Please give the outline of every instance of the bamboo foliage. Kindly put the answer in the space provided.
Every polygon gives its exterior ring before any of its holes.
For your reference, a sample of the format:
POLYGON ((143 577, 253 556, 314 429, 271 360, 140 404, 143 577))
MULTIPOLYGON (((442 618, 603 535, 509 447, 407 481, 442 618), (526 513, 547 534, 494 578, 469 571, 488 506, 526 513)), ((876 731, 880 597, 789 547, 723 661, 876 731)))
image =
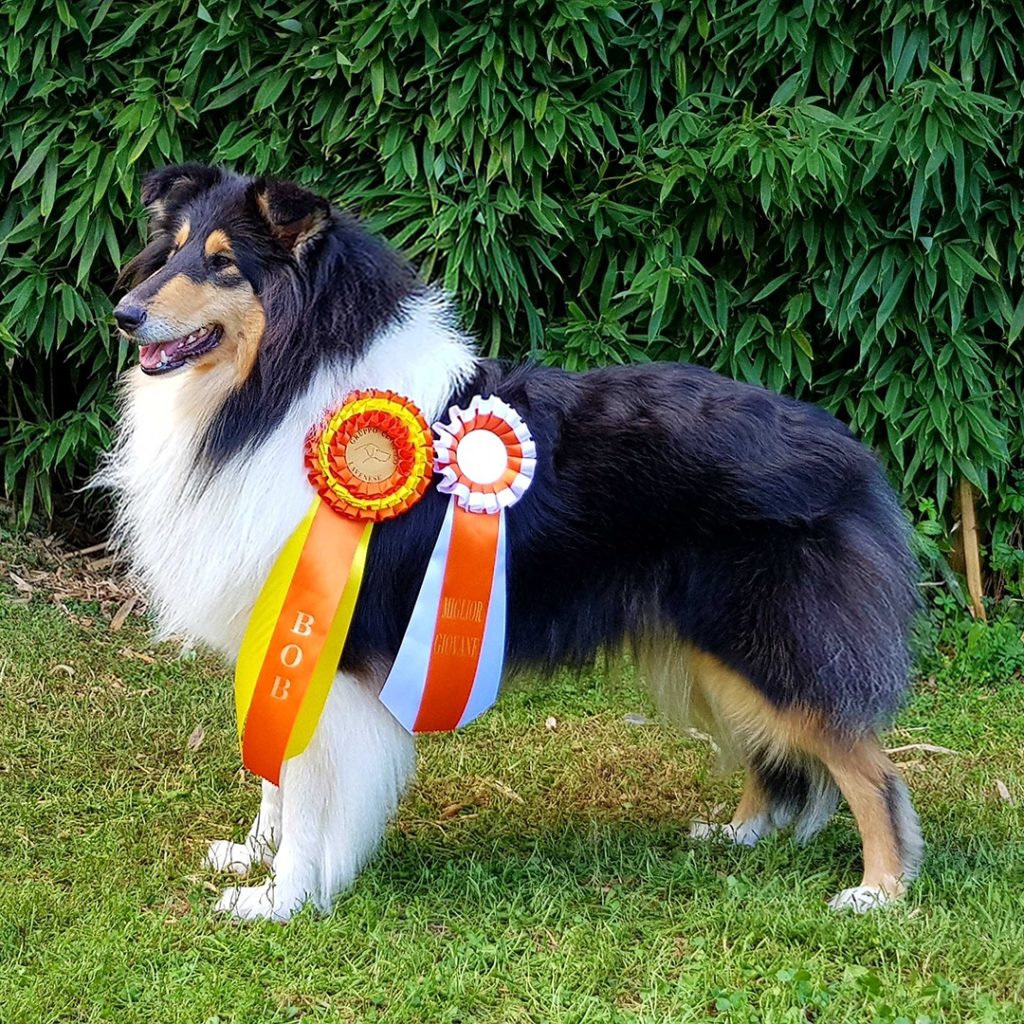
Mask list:
POLYGON ((486 352, 575 367, 640 359, 689 359, 827 405, 879 450, 909 497, 934 496, 941 507, 960 476, 988 494, 1020 455, 1022 430, 1021 143, 1024 7, 1019 3, 733 0, 656 3, 613 0, 467 0, 455 6, 430 0, 156 1, 130 5, 102 0, 0 0, 0 186, 6 202, 0 214, 0 347, 10 373, 0 390, 4 487, 21 495, 25 511, 80 475, 108 437, 114 373, 129 356, 111 331, 109 290, 122 257, 139 245, 137 176, 152 165, 191 157, 296 177, 362 214, 457 294, 486 352))

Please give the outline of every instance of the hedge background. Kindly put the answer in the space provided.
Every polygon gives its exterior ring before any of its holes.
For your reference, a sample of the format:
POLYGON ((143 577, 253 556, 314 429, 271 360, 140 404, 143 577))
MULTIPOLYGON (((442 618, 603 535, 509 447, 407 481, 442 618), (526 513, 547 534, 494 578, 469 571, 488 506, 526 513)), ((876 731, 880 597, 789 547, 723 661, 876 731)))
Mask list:
POLYGON ((148 167, 188 157, 292 176, 359 211, 458 295, 486 351, 579 367, 602 362, 651 358, 690 359, 827 405, 881 452, 910 500, 930 496, 945 509, 951 483, 962 473, 993 499, 1004 485, 1003 538, 1010 538, 1022 489, 1009 475, 1022 450, 1022 141, 1024 9, 1020 3, 952 4, 895 0, 636 3, 619 0, 467 0, 457 5, 420 0, 148 2, 0 0, 4 39, 0 88, 0 259, 0 346, 9 371, 0 390, 4 485, 30 508, 81 477, 108 436, 114 372, 129 355, 113 336, 108 294, 121 258, 139 245, 138 176, 148 167))

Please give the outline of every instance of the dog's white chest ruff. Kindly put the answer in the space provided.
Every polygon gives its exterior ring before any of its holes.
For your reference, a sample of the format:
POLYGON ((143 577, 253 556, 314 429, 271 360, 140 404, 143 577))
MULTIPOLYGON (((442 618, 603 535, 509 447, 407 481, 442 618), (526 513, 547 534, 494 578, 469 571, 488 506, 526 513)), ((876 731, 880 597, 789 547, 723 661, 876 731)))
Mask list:
POLYGON ((309 427, 351 389, 383 385, 410 396, 430 418, 441 413, 452 394, 472 373, 477 359, 465 338, 445 323, 445 299, 432 292, 415 302, 404 318, 375 341, 363 358, 349 366, 322 367, 270 435, 254 448, 240 452, 214 471, 205 470, 196 452, 222 394, 215 381, 196 380, 188 370, 171 377, 146 378, 136 369, 126 375, 125 401, 117 446, 98 476, 98 483, 115 488, 118 499, 117 537, 132 570, 151 601, 160 636, 178 635, 209 645, 233 659, 237 654, 250 612, 273 560, 307 509, 313 493, 303 465, 304 440, 309 427), (433 354, 429 361, 413 356, 425 350, 433 354))

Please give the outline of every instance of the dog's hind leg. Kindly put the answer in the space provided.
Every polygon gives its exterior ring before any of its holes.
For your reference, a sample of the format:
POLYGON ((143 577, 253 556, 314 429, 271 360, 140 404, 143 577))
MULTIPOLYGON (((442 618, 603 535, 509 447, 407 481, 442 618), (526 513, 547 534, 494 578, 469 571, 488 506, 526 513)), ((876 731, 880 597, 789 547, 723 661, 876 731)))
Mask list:
POLYGON ((234 843, 227 840, 215 841, 211 843, 204 861, 205 866, 220 872, 230 872, 244 877, 253 865, 261 863, 272 867, 274 855, 280 842, 282 810, 281 792, 279 787, 265 780, 262 783, 262 794, 260 808, 243 843, 234 843))
POLYGON ((748 771, 741 797, 731 821, 726 824, 702 821, 692 821, 689 836, 697 839, 722 838, 743 846, 752 846, 776 830, 778 824, 773 820, 769 795, 763 787, 756 773, 748 771))
POLYGON ((918 819, 905 784, 874 736, 847 744, 822 736, 819 747, 819 754, 847 800, 861 834, 864 856, 864 873, 861 885, 843 890, 830 901, 831 908, 864 912, 903 894, 907 883, 915 877, 922 857, 923 848, 918 819))
MULTIPOLYGON (((745 760, 741 745, 734 742, 732 731, 721 722, 707 696, 709 661, 690 646, 672 638, 648 639, 637 648, 641 671, 652 699, 662 713, 676 726, 684 729, 695 726, 706 733, 713 733, 723 762, 734 763, 737 759, 745 760)), ((691 822, 690 837, 697 839, 723 838, 744 846, 752 846, 775 830, 778 825, 771 812, 771 795, 756 771, 748 771, 741 799, 731 822, 726 824, 703 821, 691 822)))
POLYGON ((740 845, 749 846, 785 827, 793 825, 797 840, 804 843, 819 831, 835 811, 839 793, 827 771, 816 759, 798 756, 778 762, 769 752, 755 751, 747 755, 747 771, 744 789, 732 819, 727 825, 694 821, 689 832, 692 838, 722 837, 740 845))
POLYGON ((748 769, 745 784, 737 809, 728 825, 695 820, 690 829, 691 838, 720 837, 748 847, 791 823, 799 841, 806 841, 819 831, 835 810, 839 792, 820 761, 790 748, 772 727, 778 715, 748 681, 712 656, 680 641, 667 640, 641 648, 642 670, 652 697, 662 712, 678 726, 695 725, 716 740, 724 767, 741 763, 748 769))
POLYGON ((379 845, 385 829, 414 771, 414 740, 390 714, 372 690, 351 677, 338 674, 314 737, 305 752, 286 762, 282 768, 280 841, 273 862, 272 878, 260 886, 226 888, 216 908, 242 919, 266 918, 285 922, 308 900, 326 913, 336 895, 352 883, 379 845))

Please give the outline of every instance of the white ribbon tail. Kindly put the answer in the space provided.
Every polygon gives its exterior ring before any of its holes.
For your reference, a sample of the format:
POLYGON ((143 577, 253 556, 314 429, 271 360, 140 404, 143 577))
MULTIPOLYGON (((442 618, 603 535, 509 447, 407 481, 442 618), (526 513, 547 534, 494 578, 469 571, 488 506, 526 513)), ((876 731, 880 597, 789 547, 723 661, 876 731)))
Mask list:
POLYGON ((427 567, 414 607, 413 612, 394 663, 379 697, 381 701, 408 732, 413 733, 424 694, 427 674, 430 662, 442 588, 450 545, 456 500, 450 498, 441 528, 427 567))

